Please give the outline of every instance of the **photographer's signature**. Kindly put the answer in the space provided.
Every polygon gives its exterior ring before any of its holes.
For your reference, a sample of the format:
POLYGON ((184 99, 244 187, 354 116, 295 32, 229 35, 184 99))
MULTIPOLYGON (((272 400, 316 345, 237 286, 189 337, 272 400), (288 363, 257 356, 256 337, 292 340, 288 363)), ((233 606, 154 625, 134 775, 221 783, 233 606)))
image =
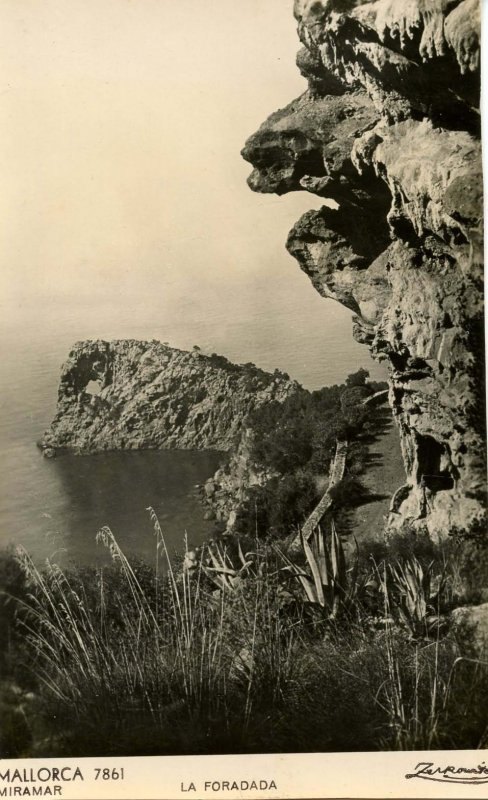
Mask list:
POLYGON ((421 762, 417 764, 414 772, 405 774, 406 779, 414 778, 449 783, 478 784, 488 783, 488 767, 484 761, 474 767, 447 765, 449 766, 439 766, 432 762, 421 762))

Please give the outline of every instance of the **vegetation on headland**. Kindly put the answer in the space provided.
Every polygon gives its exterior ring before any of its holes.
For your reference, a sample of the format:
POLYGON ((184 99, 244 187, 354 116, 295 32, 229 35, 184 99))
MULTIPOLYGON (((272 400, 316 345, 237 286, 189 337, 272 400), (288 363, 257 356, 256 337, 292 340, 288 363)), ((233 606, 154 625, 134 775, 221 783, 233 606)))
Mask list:
POLYGON ((246 458, 257 474, 266 475, 266 479, 246 488, 246 499, 240 502, 235 529, 242 533, 282 539, 290 535, 295 535, 322 495, 328 481, 330 467, 338 440, 348 440, 347 469, 342 481, 335 489, 335 513, 340 515, 342 509, 349 508, 365 494, 359 478, 367 464, 367 438, 376 433, 381 426, 384 412, 374 406, 366 406, 362 403, 372 395, 387 388, 387 383, 368 381, 369 374, 364 368, 348 376, 344 384, 325 387, 319 390, 291 395, 282 402, 272 401, 251 412, 247 421, 247 442, 249 449, 246 458))
POLYGON ((406 531, 348 559, 337 536, 320 531, 301 556, 287 557, 277 544, 257 538, 229 538, 208 544, 198 557, 188 552, 182 565, 169 562, 158 520, 154 517, 156 564, 129 563, 108 528, 98 536, 112 554, 112 565, 100 569, 75 567, 63 571, 53 564, 39 570, 24 552, 2 555, 2 670, 2 756, 112 755, 463 748, 487 747, 488 674, 482 658, 463 656, 449 623, 449 610, 465 599, 466 576, 461 575, 460 544, 434 545, 427 537, 406 531))

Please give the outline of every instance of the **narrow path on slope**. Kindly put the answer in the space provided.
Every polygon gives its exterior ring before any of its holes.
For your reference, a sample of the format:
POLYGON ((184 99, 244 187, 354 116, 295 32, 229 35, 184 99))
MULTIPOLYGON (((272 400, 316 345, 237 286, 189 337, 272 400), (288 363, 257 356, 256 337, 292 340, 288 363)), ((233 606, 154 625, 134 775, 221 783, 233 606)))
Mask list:
POLYGON ((368 445, 369 453, 366 468, 360 479, 362 484, 369 494, 360 505, 351 510, 349 518, 350 526, 349 530, 359 542, 369 539, 380 537, 385 525, 391 498, 398 487, 405 483, 405 474, 400 445, 399 432, 394 422, 389 408, 385 406, 381 430, 368 445))
MULTIPOLYGON (((310 538, 314 530, 319 524, 332 503, 332 498, 330 494, 330 490, 341 481, 344 475, 347 455, 348 445, 347 440, 337 440, 335 453, 330 472, 329 483, 326 491, 319 502, 306 521, 302 529, 302 533, 306 541, 310 538)), ((298 535, 294 541, 293 546, 298 546, 300 539, 298 535)))

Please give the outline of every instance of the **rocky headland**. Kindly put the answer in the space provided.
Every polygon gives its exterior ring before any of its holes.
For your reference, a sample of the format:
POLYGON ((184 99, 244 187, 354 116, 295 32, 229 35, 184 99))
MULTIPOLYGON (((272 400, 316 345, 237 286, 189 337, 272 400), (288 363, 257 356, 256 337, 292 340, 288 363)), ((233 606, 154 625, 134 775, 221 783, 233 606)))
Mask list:
MULTIPOLYGON (((235 365, 219 354, 206 355, 196 346, 189 353, 155 341, 118 340, 109 342, 99 340, 76 343, 61 370, 56 416, 38 445, 48 459, 67 452, 79 455, 115 450, 156 449, 213 450, 227 453, 216 473, 199 488, 207 519, 216 519, 216 531, 248 532, 259 508, 261 533, 275 531, 277 523, 283 535, 289 534, 293 521, 300 525, 318 501, 329 474, 338 436, 360 437, 366 415, 375 431, 375 414, 358 411, 364 399, 386 384, 365 385, 367 373, 363 369, 347 380, 358 380, 361 385, 354 388, 346 384, 310 392, 278 370, 273 373, 265 372, 253 364, 235 365), (285 512, 278 520, 269 510, 275 505, 285 512)), ((352 452, 348 457, 348 469, 357 460, 352 452)))
POLYGON ((211 449, 228 451, 240 442, 247 416, 262 405, 273 401, 282 402, 293 394, 304 391, 299 384, 277 370, 274 374, 268 373, 252 364, 236 365, 219 355, 205 355, 196 347, 189 353, 155 341, 118 340, 109 342, 99 340, 76 343, 62 368, 55 418, 39 444, 45 455, 49 457, 63 451, 85 454, 118 449, 211 449))
POLYGON ((248 182, 253 191, 279 193, 306 190, 325 199, 322 209, 305 213, 288 235, 287 246, 320 294, 336 300, 354 312, 354 338, 368 345, 374 358, 385 361, 389 369, 390 402, 400 435, 407 480, 392 500, 390 523, 401 525, 407 521, 441 535, 458 530, 479 530, 485 518, 486 486, 483 324, 482 197, 479 102, 479 3, 474 0, 412 0, 402 3, 389 0, 296 0, 294 9, 301 46, 296 63, 310 85, 307 92, 270 117, 246 143, 242 155, 254 166, 248 182))

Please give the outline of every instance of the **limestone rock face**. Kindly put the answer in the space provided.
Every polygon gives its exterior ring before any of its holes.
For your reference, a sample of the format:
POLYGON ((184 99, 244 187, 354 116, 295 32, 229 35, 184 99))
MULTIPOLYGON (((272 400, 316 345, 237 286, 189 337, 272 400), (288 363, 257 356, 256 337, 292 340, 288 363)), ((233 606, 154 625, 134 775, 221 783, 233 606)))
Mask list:
POLYGON ((301 72, 308 80, 309 89, 285 108, 271 115, 246 143, 242 155, 254 166, 248 182, 253 191, 278 193, 306 190, 325 199, 322 209, 305 213, 289 234, 287 246, 320 294, 338 301, 354 312, 353 335, 389 366, 390 400, 400 433, 407 479, 392 501, 390 523, 417 522, 437 534, 479 526, 484 514, 486 491, 483 330, 482 199, 479 129, 479 4, 473 0, 295 0, 295 15, 302 47, 296 61, 301 72))
POLYGON ((191 352, 181 351, 154 341, 119 340, 110 342, 100 340, 80 342, 75 345, 62 369, 56 416, 39 446, 50 456, 58 450, 68 450, 78 453, 91 453, 103 450, 149 448, 213 449, 228 450, 237 444, 243 432, 247 415, 262 404, 273 400, 281 402, 296 391, 303 391, 299 385, 281 373, 269 374, 252 365, 239 366, 218 355, 206 356, 196 349, 191 352))

